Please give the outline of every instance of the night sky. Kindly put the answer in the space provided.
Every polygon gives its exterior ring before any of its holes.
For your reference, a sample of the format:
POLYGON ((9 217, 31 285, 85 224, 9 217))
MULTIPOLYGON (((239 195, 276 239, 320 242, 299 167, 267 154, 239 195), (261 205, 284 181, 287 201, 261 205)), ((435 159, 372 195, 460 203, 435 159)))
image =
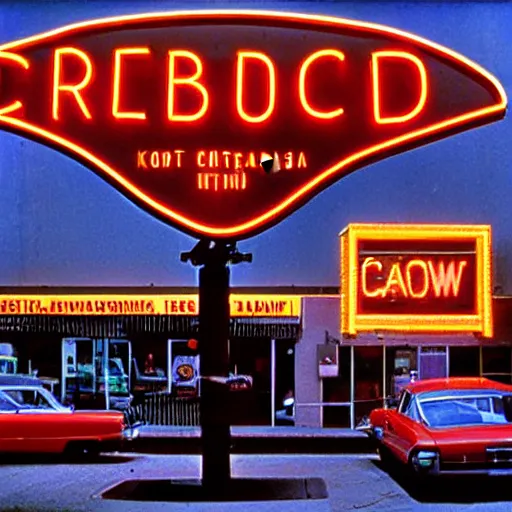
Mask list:
MULTIPOLYGON (((496 285, 504 293, 512 294, 512 222, 510 194, 512 190, 512 119, 509 115, 505 120, 472 130, 366 167, 344 178, 267 232, 239 244, 240 250, 253 253, 254 263, 238 265, 232 271, 232 285, 339 285, 339 251, 338 234, 349 222, 392 222, 483 223, 492 225, 496 285)), ((64 155, 38 144, 0 131, 0 285, 128 285, 187 286, 196 284, 196 269, 179 261, 179 253, 192 248, 195 240, 158 221, 131 203, 92 172, 64 155)), ((318 13, 381 23, 417 34, 451 48, 477 62, 499 79, 510 97, 512 93, 512 67, 510 56, 512 45, 512 4, 503 2, 252 2, 92 1, 28 2, 0 2, 0 42, 4 43, 74 22, 119 14, 197 8, 256 8, 318 13)))

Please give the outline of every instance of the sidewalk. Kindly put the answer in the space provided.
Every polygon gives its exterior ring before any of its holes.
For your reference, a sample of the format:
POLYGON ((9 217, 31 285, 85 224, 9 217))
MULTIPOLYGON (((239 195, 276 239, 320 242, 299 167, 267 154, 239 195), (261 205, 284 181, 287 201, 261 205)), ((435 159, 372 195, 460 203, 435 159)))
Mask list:
MULTIPOLYGON (((260 453, 355 453, 372 453, 372 448, 366 434, 346 428, 319 428, 286 426, 280 427, 256 426, 231 426, 232 442, 231 453, 243 454, 260 453)), ((140 437, 133 442, 133 451, 144 453, 177 454, 201 454, 200 437, 200 427, 158 426, 145 425, 140 428, 140 437)))

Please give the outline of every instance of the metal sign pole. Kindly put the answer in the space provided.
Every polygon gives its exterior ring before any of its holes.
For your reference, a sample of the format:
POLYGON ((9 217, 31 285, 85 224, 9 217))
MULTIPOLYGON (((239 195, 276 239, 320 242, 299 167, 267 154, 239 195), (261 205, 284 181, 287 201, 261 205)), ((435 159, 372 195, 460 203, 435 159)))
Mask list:
MULTIPOLYGON (((230 272, 226 265, 227 262, 216 258, 209 258, 199 272, 199 350, 202 377, 217 376, 227 377, 229 372, 228 338, 229 334, 229 282, 230 272)), ((200 399, 200 412, 202 439, 202 476, 204 488, 219 489, 231 478, 230 469, 230 446, 231 442, 230 431, 229 405, 226 403, 230 397, 222 385, 203 378, 200 399)))
POLYGON ((252 260, 252 256, 238 253, 235 243, 203 241, 198 243, 190 253, 182 253, 181 261, 189 261, 196 266, 200 266, 199 275, 199 351, 201 370, 200 417, 202 446, 202 484, 208 496, 224 493, 231 479, 230 463, 231 427, 230 391, 228 386, 221 381, 229 376, 229 359, 230 305, 229 301, 230 273, 228 265, 252 260))

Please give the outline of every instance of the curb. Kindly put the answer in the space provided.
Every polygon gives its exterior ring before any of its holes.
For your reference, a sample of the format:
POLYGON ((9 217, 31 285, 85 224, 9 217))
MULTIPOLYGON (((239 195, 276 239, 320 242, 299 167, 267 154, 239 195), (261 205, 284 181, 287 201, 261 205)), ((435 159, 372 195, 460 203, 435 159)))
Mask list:
MULTIPOLYGON (((280 436, 237 436, 232 437, 231 453, 238 454, 366 454, 375 452, 368 437, 357 437, 307 436, 302 437, 296 436, 284 438, 280 436)), ((202 453, 200 437, 180 436, 141 436, 132 442, 131 451, 140 453, 157 454, 183 454, 198 455, 202 453)))

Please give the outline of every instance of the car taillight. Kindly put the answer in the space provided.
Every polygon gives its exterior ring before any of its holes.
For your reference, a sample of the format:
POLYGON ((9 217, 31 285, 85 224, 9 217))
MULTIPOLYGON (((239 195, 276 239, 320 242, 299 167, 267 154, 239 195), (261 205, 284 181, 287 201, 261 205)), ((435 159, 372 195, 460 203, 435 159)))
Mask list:
POLYGON ((437 452, 429 450, 420 450, 414 454, 412 458, 412 462, 413 466, 416 471, 427 471, 429 472, 437 470, 439 465, 439 455, 437 452))

